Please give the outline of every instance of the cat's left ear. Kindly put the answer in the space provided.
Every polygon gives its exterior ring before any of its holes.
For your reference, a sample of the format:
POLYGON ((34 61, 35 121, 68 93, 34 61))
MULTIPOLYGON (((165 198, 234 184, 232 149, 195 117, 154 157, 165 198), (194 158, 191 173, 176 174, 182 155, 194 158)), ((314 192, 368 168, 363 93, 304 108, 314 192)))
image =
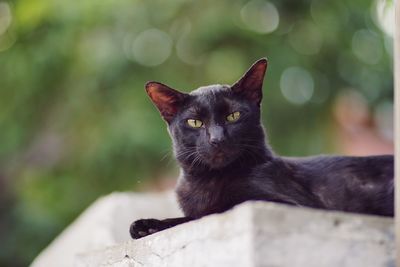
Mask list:
POLYGON ((145 86, 146 91, 149 96, 159 111, 164 120, 169 124, 177 113, 179 109, 187 95, 169 87, 161 83, 155 82, 147 82, 145 86))
POLYGON ((253 64, 247 72, 231 87, 233 91, 242 95, 248 99, 255 102, 259 107, 262 99, 262 87, 264 78, 268 63, 266 58, 262 58, 253 64))

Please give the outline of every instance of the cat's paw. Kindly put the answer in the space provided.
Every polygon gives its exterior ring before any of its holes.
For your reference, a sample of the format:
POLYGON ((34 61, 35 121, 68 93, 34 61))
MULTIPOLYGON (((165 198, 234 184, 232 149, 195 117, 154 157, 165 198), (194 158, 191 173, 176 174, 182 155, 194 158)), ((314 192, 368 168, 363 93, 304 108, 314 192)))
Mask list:
POLYGON ((142 219, 136 221, 131 224, 130 229, 130 234, 133 239, 138 239, 143 237, 165 229, 163 222, 159 220, 155 219, 142 219))

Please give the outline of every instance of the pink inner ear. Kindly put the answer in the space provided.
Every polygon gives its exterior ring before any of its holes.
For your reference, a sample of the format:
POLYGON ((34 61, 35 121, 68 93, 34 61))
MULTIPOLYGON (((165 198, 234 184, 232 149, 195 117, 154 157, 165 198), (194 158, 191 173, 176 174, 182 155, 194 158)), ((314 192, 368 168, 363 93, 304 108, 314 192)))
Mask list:
POLYGON ((261 59, 251 66, 250 68, 240 80, 232 86, 233 90, 237 92, 241 93, 251 100, 256 102, 259 106, 262 98, 262 89, 263 81, 265 73, 267 66, 267 59, 261 59))
POLYGON ((243 86, 249 89, 254 88, 259 88, 262 84, 264 76, 264 69, 256 68, 258 69, 253 70, 247 78, 247 79, 244 80, 244 84, 241 86, 243 86))
POLYGON ((173 96, 169 95, 167 92, 159 90, 149 91, 149 95, 152 100, 157 107, 163 115, 173 115, 176 111, 177 109, 175 105, 176 103, 173 96))
POLYGON ((151 99, 158 109, 165 120, 170 121, 177 112, 179 104, 183 94, 162 84, 154 82, 146 83, 146 90, 151 99))

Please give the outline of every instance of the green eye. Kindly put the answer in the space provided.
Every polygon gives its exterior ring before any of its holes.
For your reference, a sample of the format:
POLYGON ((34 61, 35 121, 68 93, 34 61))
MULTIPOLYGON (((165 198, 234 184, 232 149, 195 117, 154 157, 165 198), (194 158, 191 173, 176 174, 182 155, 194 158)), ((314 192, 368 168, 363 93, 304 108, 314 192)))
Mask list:
POLYGON ((199 120, 195 119, 188 119, 187 122, 190 127, 195 128, 201 128, 199 127, 203 126, 203 122, 199 120))
POLYGON ((233 122, 238 120, 240 116, 240 112, 239 111, 235 111, 237 112, 234 112, 230 114, 226 117, 227 121, 232 122, 233 122))

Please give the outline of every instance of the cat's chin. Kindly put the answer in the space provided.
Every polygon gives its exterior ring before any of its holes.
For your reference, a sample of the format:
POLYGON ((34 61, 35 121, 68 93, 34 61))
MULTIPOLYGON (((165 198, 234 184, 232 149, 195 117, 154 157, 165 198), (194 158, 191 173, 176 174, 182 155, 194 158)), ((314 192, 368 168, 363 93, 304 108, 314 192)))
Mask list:
POLYGON ((199 171, 207 169, 212 170, 217 170, 222 169, 228 166, 238 159, 240 155, 238 151, 231 149, 223 149, 208 150, 209 153, 201 153, 200 151, 195 154, 191 152, 180 151, 174 153, 178 155, 177 158, 179 163, 183 168, 187 170, 192 171, 198 170, 199 171), (187 153, 192 153, 190 157, 185 157, 187 153))
POLYGON ((211 170, 212 169, 216 170, 217 169, 221 169, 227 166, 233 162, 235 158, 222 155, 216 155, 216 156, 208 158, 205 161, 211 170))
POLYGON ((207 169, 212 170, 217 170, 225 168, 233 162, 233 160, 219 159, 214 160, 210 159, 206 159, 208 160, 202 160, 201 163, 193 164, 193 162, 180 162, 180 164, 184 169, 191 170, 196 170, 194 169, 201 170, 207 169))
POLYGON ((230 162, 228 163, 224 162, 220 163, 216 163, 215 162, 208 164, 208 165, 211 170, 217 170, 222 169, 227 166, 228 166, 230 162))

